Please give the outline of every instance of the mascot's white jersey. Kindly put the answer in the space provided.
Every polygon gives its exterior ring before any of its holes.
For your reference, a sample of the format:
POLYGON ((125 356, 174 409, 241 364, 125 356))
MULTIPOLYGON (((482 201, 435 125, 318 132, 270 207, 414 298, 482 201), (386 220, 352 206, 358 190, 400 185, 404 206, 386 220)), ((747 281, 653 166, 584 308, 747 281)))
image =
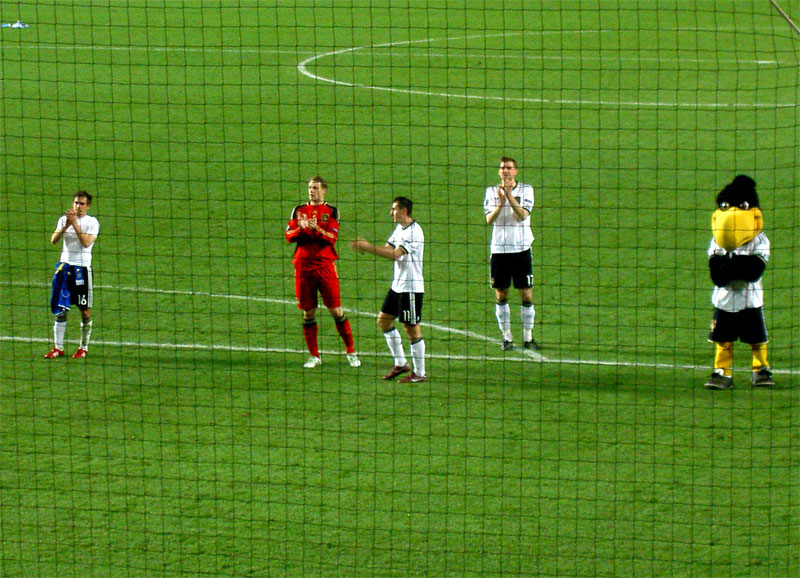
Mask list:
MULTIPOLYGON (((738 280, 734 281, 723 287, 715 286, 712 295, 712 303, 716 308, 730 312, 736 312, 746 309, 763 307, 763 289, 761 279, 754 282, 749 282, 738 280)), ((756 255, 762 258, 765 262, 769 260, 770 252, 770 243, 765 234, 762 232, 750 241, 730 252, 737 255, 756 255)), ((708 256, 724 256, 729 253, 717 244, 713 237, 708 250, 708 256)))

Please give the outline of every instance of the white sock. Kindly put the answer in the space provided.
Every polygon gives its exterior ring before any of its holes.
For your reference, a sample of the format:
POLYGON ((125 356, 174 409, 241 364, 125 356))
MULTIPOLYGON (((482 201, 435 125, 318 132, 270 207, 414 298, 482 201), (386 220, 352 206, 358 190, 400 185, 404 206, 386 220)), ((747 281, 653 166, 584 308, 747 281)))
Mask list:
POLYGON ((394 358, 394 366, 403 366, 407 364, 407 360, 403 349, 402 338, 397 328, 393 328, 383 334, 385 338, 390 351, 394 358))
POLYGON ((509 304, 507 302, 502 304, 496 304, 495 313, 500 331, 503 335, 503 339, 507 341, 512 341, 513 337, 511 331, 511 317, 509 304))
POLYGON ((426 375, 425 364, 425 341, 422 339, 411 343, 410 347, 413 366, 413 373, 421 377, 426 375))
POLYGON ((85 350, 88 350, 88 345, 92 330, 92 318, 81 322, 81 342, 80 347, 85 350))
POLYGON ((530 303, 528 304, 524 304, 521 308, 521 313, 524 341, 528 342, 532 340, 532 332, 534 324, 535 314, 534 304, 530 303))
POLYGON ((64 350, 64 342, 67 325, 67 320, 62 321, 56 320, 54 323, 54 344, 56 349, 60 350, 64 350))

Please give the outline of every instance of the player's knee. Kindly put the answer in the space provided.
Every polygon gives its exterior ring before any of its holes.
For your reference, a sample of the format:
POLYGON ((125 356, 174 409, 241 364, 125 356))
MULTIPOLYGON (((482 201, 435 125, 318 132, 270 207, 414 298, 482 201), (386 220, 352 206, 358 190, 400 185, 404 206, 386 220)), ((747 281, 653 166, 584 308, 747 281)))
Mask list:
POLYGON ((67 312, 63 312, 58 314, 55 317, 55 321, 58 322, 62 323, 67 321, 67 312))
POLYGON ((412 325, 406 324, 404 326, 405 331, 412 343, 422 340, 422 334, 421 325, 417 324, 412 325))
POLYGON ((502 298, 498 296, 496 301, 497 305, 503 306, 508 304, 508 301, 506 297, 504 297, 502 298))

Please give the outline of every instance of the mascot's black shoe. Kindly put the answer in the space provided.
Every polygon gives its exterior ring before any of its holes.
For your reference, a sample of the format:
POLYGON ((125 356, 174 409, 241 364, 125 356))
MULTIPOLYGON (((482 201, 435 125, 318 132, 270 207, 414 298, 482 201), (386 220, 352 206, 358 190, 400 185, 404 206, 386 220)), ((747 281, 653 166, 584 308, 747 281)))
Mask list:
POLYGON ((761 370, 752 373, 752 385, 755 387, 770 387, 774 386, 774 383, 771 370, 768 368, 762 368, 761 370))
POLYGON ((708 389, 721 390, 732 389, 734 386, 732 377, 725 376, 719 373, 714 372, 709 379, 703 386, 708 389))

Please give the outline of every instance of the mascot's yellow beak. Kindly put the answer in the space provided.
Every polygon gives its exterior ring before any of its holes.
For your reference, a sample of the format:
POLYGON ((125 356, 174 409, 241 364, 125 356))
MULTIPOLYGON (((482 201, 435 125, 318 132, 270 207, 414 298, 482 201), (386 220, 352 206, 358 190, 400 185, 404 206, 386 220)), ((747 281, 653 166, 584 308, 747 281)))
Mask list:
POLYGON ((763 230, 763 215, 758 207, 746 210, 734 206, 727 209, 717 209, 712 216, 712 229, 714 238, 718 245, 727 251, 732 251, 755 238, 763 230))

